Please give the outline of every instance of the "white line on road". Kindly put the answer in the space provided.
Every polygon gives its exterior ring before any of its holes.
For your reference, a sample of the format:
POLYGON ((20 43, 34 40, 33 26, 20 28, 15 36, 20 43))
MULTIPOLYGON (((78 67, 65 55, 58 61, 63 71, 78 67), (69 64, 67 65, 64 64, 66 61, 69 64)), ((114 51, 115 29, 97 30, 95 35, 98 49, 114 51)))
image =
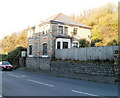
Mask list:
POLYGON ((16 77, 19 78, 20 76, 15 75, 11 74, 7 74, 10 76, 16 77))
POLYGON ((72 92, 79 93, 79 94, 83 94, 91 96, 95 96, 103 98, 106 98, 98 95, 87 93, 79 91, 73 90, 72 91, 72 92))
POLYGON ((21 77, 26 77, 26 75, 21 75, 21 77))
POLYGON ((53 85, 41 82, 36 81, 29 79, 27 80, 29 81, 40 84, 52 87, 56 87, 53 85))

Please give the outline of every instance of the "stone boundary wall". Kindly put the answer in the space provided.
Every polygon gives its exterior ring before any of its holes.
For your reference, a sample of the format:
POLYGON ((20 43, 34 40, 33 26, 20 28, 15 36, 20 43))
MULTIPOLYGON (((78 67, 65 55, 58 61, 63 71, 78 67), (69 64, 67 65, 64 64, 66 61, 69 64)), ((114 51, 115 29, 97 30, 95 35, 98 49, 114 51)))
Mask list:
POLYGON ((50 60, 51 62, 50 58, 46 58, 36 57, 27 57, 26 60, 26 68, 38 69, 43 70, 50 70, 50 60))
POLYGON ((77 75, 82 74, 95 75, 110 76, 116 76, 117 74, 117 72, 115 70, 116 66, 115 66, 113 61, 88 61, 84 62, 86 61, 79 61, 61 60, 53 61, 49 58, 45 58, 29 57, 31 58, 26 58, 26 68, 28 68, 40 70, 49 70, 54 72, 69 73, 73 73, 77 75))
POLYGON ((59 72, 64 73, 62 72, 69 73, 75 73, 76 75, 83 74, 93 75, 97 75, 101 76, 99 75, 106 76, 116 76, 117 74, 115 71, 114 63, 110 61, 106 62, 96 62, 98 61, 90 62, 79 62, 65 61, 59 60, 61 61, 51 61, 51 69, 49 70, 59 72))

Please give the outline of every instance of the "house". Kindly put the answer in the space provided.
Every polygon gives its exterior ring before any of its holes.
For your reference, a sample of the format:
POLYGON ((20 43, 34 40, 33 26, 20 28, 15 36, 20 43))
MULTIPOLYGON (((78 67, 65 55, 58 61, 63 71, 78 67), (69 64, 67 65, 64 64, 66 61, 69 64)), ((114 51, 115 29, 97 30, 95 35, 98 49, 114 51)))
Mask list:
POLYGON ((79 47, 79 40, 81 39, 85 39, 91 42, 91 29, 93 28, 84 25, 74 20, 67 16, 62 13, 59 13, 47 19, 40 24, 29 28, 28 31, 28 49, 27 53, 28 57, 54 57, 55 51, 55 49, 64 49, 76 47, 79 47))

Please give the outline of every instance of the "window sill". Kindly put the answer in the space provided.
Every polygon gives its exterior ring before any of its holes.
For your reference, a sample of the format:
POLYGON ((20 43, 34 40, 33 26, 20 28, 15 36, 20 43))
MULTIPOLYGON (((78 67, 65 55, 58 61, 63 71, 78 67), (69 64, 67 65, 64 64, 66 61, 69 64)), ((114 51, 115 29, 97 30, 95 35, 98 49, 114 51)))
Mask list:
POLYGON ((33 55, 29 55, 29 57, 33 57, 33 55))
POLYGON ((48 55, 42 55, 42 57, 48 57, 48 55))

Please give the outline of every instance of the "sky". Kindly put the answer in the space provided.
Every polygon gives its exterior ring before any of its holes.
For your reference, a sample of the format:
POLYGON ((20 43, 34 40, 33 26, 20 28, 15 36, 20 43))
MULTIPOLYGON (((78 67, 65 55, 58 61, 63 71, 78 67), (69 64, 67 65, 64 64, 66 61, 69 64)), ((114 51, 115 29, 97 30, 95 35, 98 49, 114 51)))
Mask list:
POLYGON ((38 21, 43 20, 52 16, 57 13, 61 12, 67 15, 78 14, 82 11, 84 10, 96 8, 103 5, 107 4, 108 2, 112 2, 118 5, 119 0, 0 0, 0 38, 1 40, 4 36, 9 35, 14 32, 17 32, 30 26, 34 25, 38 23, 38 21))

